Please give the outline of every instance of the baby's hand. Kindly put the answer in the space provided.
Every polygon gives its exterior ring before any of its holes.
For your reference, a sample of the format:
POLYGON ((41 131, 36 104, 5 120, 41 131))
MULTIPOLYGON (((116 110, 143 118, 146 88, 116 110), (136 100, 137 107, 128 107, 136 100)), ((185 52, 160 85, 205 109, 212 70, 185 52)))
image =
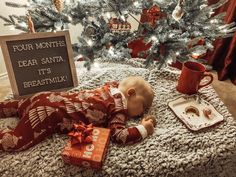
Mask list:
POLYGON ((154 124, 152 119, 150 119, 144 118, 143 120, 142 118, 141 124, 146 128, 148 135, 149 135, 153 134, 154 130, 154 124))
POLYGON ((150 115, 144 118, 146 120, 151 120, 153 124, 154 128, 156 126, 157 122, 156 123, 156 118, 154 116, 150 115))

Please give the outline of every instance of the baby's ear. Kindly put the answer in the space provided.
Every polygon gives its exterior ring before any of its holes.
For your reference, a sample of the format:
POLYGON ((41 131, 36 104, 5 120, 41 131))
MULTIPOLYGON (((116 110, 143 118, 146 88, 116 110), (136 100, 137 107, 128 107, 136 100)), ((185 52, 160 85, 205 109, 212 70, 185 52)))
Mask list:
POLYGON ((127 91, 127 95, 130 96, 136 95, 136 92, 134 88, 129 88, 127 91))

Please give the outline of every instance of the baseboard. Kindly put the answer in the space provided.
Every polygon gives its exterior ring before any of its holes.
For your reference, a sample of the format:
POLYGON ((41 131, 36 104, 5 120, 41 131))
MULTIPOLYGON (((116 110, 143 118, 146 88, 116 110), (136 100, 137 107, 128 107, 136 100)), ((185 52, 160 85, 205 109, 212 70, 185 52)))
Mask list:
POLYGON ((7 72, 0 74, 0 79, 3 79, 7 77, 7 75, 8 77, 7 72))

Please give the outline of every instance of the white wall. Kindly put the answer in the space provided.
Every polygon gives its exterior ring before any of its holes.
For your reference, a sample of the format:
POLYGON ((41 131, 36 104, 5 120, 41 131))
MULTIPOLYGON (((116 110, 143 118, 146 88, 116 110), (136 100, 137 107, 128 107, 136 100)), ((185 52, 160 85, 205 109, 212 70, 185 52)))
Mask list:
MULTIPOLYGON (((10 14, 24 14, 24 10, 22 9, 17 9, 17 10, 14 8, 6 7, 5 3, 6 1, 8 2, 12 2, 10 1, 14 2, 14 0, 1 0, 0 3, 0 13, 2 16, 6 16, 10 14)), ((3 25, 4 23, 1 19, 0 21, 0 36, 14 34, 16 34, 20 32, 16 30, 10 30, 10 28, 3 25)), ((0 76, 5 73, 6 73, 6 70, 4 60, 3 58, 1 48, 0 50, 0 76)), ((22 3, 26 2, 26 0, 21 0, 22 3)))
MULTIPOLYGON (((22 0, 18 1, 14 0, 0 0, 0 14, 5 17, 10 14, 24 15, 25 13, 25 9, 21 8, 15 8, 7 7, 5 4, 5 2, 15 2, 24 3, 28 1, 26 0, 22 0)), ((76 42, 79 35, 81 34, 82 29, 83 28, 79 25, 75 26, 70 26, 70 34, 72 43, 74 43, 76 42)), ((7 35, 18 34, 22 31, 16 30, 10 30, 10 27, 2 25, 5 23, 1 20, 0 21, 0 36, 7 35)), ((6 73, 6 70, 4 60, 3 58, 1 48, 0 50, 0 76, 5 73, 6 73)), ((138 25, 138 23, 134 20, 130 18, 128 21, 131 22, 133 30, 134 29, 136 29, 138 25)), ((138 18, 137 16, 136 18, 138 18)))

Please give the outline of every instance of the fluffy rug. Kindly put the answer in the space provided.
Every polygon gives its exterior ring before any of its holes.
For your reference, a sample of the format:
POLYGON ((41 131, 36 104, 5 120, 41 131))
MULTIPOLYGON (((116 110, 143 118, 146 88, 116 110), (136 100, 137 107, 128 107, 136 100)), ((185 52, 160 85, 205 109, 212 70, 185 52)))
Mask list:
MULTIPOLYGON (((149 113, 156 116, 158 124, 154 134, 140 143, 130 146, 120 146, 110 142, 109 149, 102 170, 98 171, 94 171, 90 169, 84 169, 76 166, 65 164, 62 160, 61 153, 68 139, 66 135, 55 135, 47 139, 43 142, 32 148, 23 152, 13 153, 0 153, 0 176, 4 176, 9 177, 14 176, 54 176, 66 176, 104 176, 137 176, 141 177, 152 176, 189 176, 198 176, 211 177, 215 176, 230 177, 236 176, 236 123, 228 111, 211 86, 209 86, 201 90, 201 94, 203 98, 213 104, 218 111, 224 116, 225 121, 218 125, 197 133, 190 132, 177 118, 168 107, 166 103, 182 95, 175 90, 178 73, 169 69, 159 71, 154 68, 145 69, 139 60, 125 60, 122 62, 111 62, 104 60, 99 60, 100 63, 98 68, 94 68, 88 72, 78 64, 77 68, 80 85, 75 90, 89 89, 97 87, 110 80, 120 80, 126 76, 135 75, 139 75, 145 78, 152 85, 155 90, 155 101, 149 113)), ((7 126, 15 126, 17 119, 5 119, 0 122, 1 129, 7 126)), ((140 120, 131 120, 128 125, 137 124, 140 120)))

